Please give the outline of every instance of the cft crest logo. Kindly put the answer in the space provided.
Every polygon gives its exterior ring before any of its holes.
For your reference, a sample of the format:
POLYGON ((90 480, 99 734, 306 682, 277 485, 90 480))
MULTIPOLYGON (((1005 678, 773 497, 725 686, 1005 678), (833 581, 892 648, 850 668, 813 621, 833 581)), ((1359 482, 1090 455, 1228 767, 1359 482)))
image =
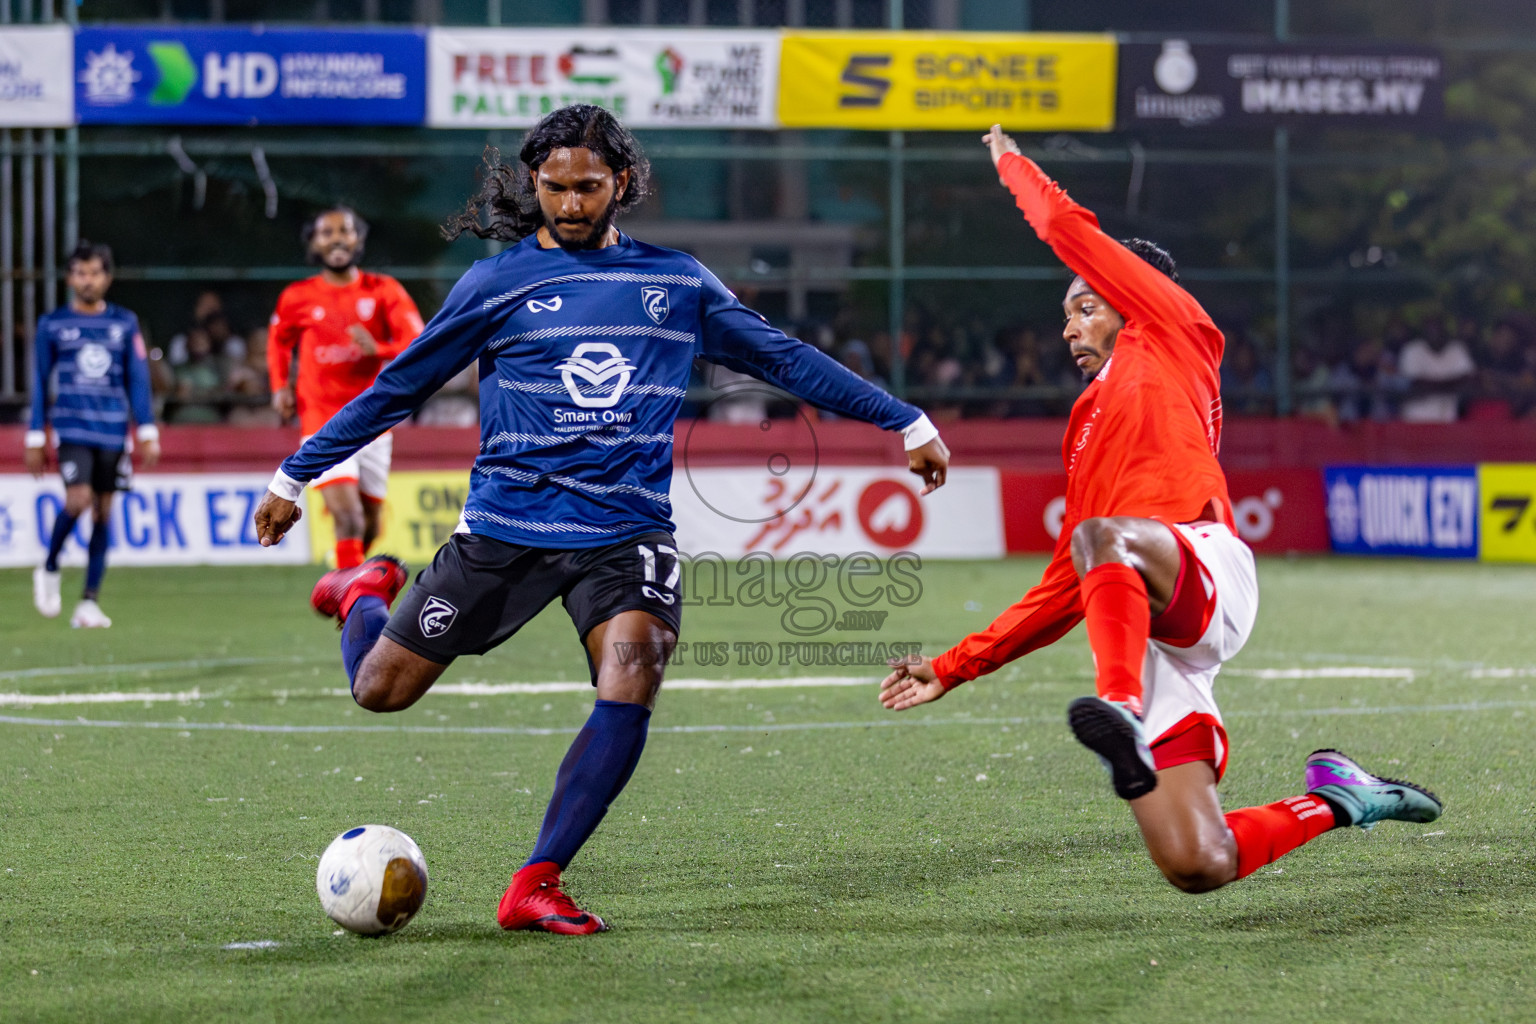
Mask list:
POLYGON ((150 28, 122 27, 80 29, 75 48, 76 108, 80 123, 243 124, 420 124, 425 115, 425 35, 416 29, 372 32, 319 32, 234 28, 191 30, 162 26, 150 28))

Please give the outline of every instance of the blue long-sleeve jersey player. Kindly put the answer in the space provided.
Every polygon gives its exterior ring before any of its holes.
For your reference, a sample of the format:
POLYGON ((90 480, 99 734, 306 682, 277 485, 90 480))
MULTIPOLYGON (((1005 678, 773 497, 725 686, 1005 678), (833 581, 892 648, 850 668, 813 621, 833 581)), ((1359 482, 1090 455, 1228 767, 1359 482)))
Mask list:
POLYGON ((37 320, 34 384, 26 447, 39 448, 46 444, 46 430, 51 424, 60 445, 78 445, 118 453, 126 448, 130 412, 140 441, 159 439, 154 421, 145 344, 136 314, 109 302, 101 314, 79 313, 66 304, 44 315, 37 320))
POLYGON ((553 549, 589 548, 672 528, 669 496, 674 424, 696 356, 753 375, 830 411, 904 433, 908 451, 927 443, 938 433, 920 410, 883 392, 809 345, 787 337, 745 306, 693 257, 620 235, 618 244, 586 252, 540 247, 535 235, 471 267, 418 339, 383 371, 374 386, 349 404, 282 466, 271 487, 275 494, 296 501, 303 485, 405 417, 461 369, 478 358, 482 440, 459 530, 521 545, 553 549))
POLYGON ((46 617, 56 617, 61 611, 59 557, 86 505, 94 506, 86 578, 81 600, 70 620, 75 627, 106 627, 112 623, 95 602, 106 570, 111 494, 129 487, 131 465, 127 452, 131 414, 140 442, 158 442, 144 341, 136 315, 120 306, 106 302, 98 312, 82 312, 70 305, 60 307, 37 319, 31 413, 24 446, 35 453, 34 472, 40 472, 49 426, 57 437, 59 470, 66 488, 66 502, 53 523, 45 561, 34 571, 34 606, 46 617))

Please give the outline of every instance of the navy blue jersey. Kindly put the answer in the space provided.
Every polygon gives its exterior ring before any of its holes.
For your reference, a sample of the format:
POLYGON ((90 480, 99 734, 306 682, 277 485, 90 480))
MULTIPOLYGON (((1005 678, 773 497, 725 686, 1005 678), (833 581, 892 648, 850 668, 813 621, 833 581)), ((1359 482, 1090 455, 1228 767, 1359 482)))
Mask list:
POLYGON ((478 359, 482 439, 460 528, 515 544, 556 549, 605 545, 657 529, 670 531, 673 429, 696 356, 754 376, 828 410, 896 431, 922 419, 920 411, 875 387, 809 345, 787 337, 741 303, 693 257, 623 236, 614 246, 581 252, 541 248, 535 235, 471 267, 420 336, 384 369, 373 386, 349 403, 284 463, 274 489, 288 496, 407 416, 464 367, 478 359))
POLYGON ((142 427, 154 425, 149 377, 143 340, 136 314, 110 302, 100 314, 81 314, 66 304, 40 317, 37 322, 35 370, 29 431, 39 434, 51 423, 61 444, 75 444, 113 450, 124 449, 131 410, 133 421, 142 427))

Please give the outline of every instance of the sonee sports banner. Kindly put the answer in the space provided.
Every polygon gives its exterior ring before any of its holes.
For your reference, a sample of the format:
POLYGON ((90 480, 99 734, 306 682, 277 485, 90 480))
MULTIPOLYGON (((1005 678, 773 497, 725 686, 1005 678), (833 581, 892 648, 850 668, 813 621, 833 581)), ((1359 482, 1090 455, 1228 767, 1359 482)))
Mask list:
POLYGON ((632 128, 713 127, 768 128, 776 126, 775 107, 780 35, 772 31, 435 29, 429 33, 430 71, 428 125, 443 128, 529 127, 554 109, 573 103, 592 103, 610 110, 632 128))
POLYGON ((1052 131, 1108 131, 1114 127, 1116 43, 1112 36, 1061 34, 942 34, 914 32, 790 32, 783 39, 780 74, 779 119, 782 126, 934 130, 985 129, 998 122, 1008 129, 1052 131))
POLYGON ((344 124, 421 125, 425 114, 425 36, 417 29, 338 32, 288 29, 230 28, 191 30, 170 26, 81 28, 75 44, 76 109, 82 124, 344 124))

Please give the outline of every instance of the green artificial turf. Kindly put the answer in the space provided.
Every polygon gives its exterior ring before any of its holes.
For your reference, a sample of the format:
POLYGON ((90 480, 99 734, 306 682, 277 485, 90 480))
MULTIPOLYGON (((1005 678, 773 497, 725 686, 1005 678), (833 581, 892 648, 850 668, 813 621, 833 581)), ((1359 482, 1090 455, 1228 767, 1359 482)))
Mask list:
MULTIPOLYGON (((1536 1013, 1536 768, 1532 754, 1536 650, 1527 625, 1536 569, 1402 561, 1263 560, 1259 627, 1218 687, 1233 745, 1222 797, 1230 808, 1297 794, 1306 753, 1335 744, 1373 768, 1432 786, 1449 806, 1440 822, 1331 833, 1228 889, 1193 897, 1172 890, 1148 862, 1128 813, 1062 723, 1067 702, 1093 686, 1083 632, 927 707, 896 716, 879 709, 871 686, 663 691, 644 761, 598 833, 567 873, 568 891, 615 926, 588 939, 498 931, 495 901, 530 847, 569 735, 586 717, 590 693, 434 694, 397 716, 368 715, 344 697, 335 632, 307 610, 308 569, 113 569, 102 597, 114 628, 80 632, 31 612, 27 572, 0 572, 0 694, 54 695, 132 691, 184 695, 171 702, 0 706, 0 755, 0 1020, 7 1021, 1009 1021, 1530 1021, 1536 1013), (399 826, 420 842, 432 874, 426 907, 402 933, 379 940, 334 935, 313 891, 317 856, 339 831, 367 821, 399 826), (324 732, 206 731, 204 723, 328 727, 324 732), (1376 669, 1368 678, 1316 676, 1334 668, 1376 669), (277 946, 233 951, 226 944, 264 940, 277 946)), ((1040 562, 924 564, 920 600, 891 611, 878 633, 827 633, 816 640, 918 641, 932 654, 988 620, 1039 575, 1040 562)), ((584 680, 586 667, 569 622, 556 606, 492 656, 459 662, 443 683, 584 680)), ((689 607, 684 639, 728 644, 786 641, 780 607, 689 607)), ((673 667, 672 678, 857 675, 859 668, 742 665, 673 667)))

